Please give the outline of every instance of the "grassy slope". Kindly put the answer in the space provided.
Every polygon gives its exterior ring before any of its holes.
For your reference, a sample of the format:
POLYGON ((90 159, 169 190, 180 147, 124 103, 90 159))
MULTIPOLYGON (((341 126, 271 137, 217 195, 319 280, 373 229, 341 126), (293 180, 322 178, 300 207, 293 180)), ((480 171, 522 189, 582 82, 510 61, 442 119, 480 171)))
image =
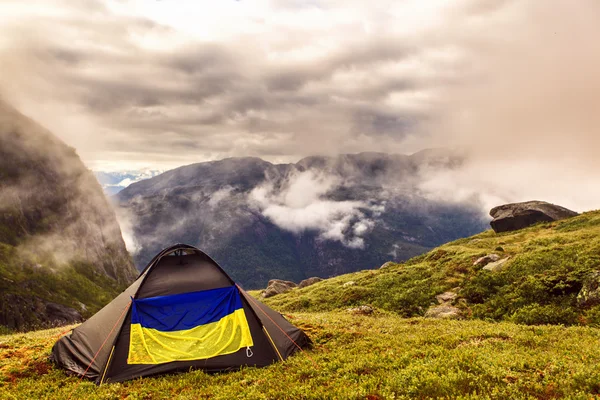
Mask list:
POLYGON ((565 397, 586 399, 600 394, 600 370, 596 367, 600 362, 600 330, 588 327, 530 326, 480 321, 431 320, 420 318, 404 319, 392 314, 380 313, 373 316, 354 316, 344 312, 293 314, 293 322, 307 331, 316 344, 314 350, 291 357, 288 361, 260 369, 246 368, 233 373, 210 375, 197 371, 186 374, 159 377, 97 387, 89 382, 78 383, 77 377, 69 377, 48 363, 47 357, 60 329, 0 337, 0 399, 38 398, 43 399, 85 398, 90 399, 200 399, 354 399, 426 398, 431 397, 516 399, 565 397))
POLYGON ((592 271, 600 270, 600 211, 595 211, 564 221, 542 224, 521 231, 499 234, 489 231, 444 245, 402 264, 396 264, 380 270, 368 270, 332 278, 303 289, 299 289, 267 299, 266 303, 279 310, 290 312, 325 311, 340 309, 355 305, 369 304, 379 309, 395 312, 404 317, 422 316, 429 306, 436 303, 435 295, 454 289, 460 295, 457 304, 467 317, 495 320, 507 320, 528 324, 542 324, 547 323, 593 325, 600 325, 600 306, 589 308, 578 307, 576 298, 586 276, 592 271), (503 257, 511 257, 505 270, 493 273, 474 266, 475 259, 493 252, 503 257), (355 285, 343 287, 348 281, 354 281, 355 285))
POLYGON ((165 376, 97 387, 88 382, 82 382, 53 367, 46 359, 60 329, 0 336, 0 398, 15 399, 27 398, 154 399, 232 399, 307 399, 469 398, 522 399, 577 398, 586 399, 600 396, 600 329, 595 328, 598 310, 578 308, 575 300, 584 275, 600 266, 600 212, 591 212, 566 221, 541 225, 517 232, 498 235, 488 232, 445 245, 406 263, 374 271, 364 271, 333 278, 306 288, 270 298, 267 302, 276 309, 287 311, 292 322, 306 331, 316 344, 314 349, 263 369, 246 368, 227 374, 208 375, 198 371, 180 375, 165 376), (457 321, 417 318, 433 301, 435 294, 461 286, 459 304, 468 316, 494 320, 510 320, 524 322, 562 322, 592 326, 530 326, 476 319, 457 321), (512 256, 508 269, 494 274, 473 267, 473 260, 492 251, 512 256), (370 304, 378 309, 372 316, 354 316, 343 310, 351 305, 370 304), (355 281, 353 286, 342 286, 349 281, 355 281))

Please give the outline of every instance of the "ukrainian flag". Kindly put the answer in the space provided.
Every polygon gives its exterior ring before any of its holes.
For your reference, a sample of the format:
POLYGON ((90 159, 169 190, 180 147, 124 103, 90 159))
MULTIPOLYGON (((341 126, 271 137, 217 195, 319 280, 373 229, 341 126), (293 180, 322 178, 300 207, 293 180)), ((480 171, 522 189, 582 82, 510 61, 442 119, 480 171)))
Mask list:
POLYGON ((254 346, 238 289, 233 286, 224 288, 173 295, 132 300, 131 325, 128 364, 159 364, 174 361, 184 361, 205 359, 236 352, 241 348, 254 346))

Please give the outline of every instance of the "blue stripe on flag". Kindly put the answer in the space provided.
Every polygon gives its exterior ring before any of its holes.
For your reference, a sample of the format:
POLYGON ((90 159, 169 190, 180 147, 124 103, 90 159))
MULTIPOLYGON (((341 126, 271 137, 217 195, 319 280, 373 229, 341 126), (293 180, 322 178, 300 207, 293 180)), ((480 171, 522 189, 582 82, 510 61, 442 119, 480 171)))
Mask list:
POLYGON ((241 298, 238 289, 234 286, 229 287, 181 294, 139 299, 133 299, 132 306, 131 323, 165 332, 191 329, 197 326, 219 321, 224 317, 231 314, 236 310, 242 308, 241 298))

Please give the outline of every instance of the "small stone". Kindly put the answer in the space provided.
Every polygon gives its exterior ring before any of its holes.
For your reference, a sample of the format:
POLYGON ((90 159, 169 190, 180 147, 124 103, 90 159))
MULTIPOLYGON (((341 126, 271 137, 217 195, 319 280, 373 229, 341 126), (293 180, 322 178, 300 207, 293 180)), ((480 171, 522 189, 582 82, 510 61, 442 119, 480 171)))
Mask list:
POLYGON ((387 268, 395 264, 394 262, 389 261, 385 263, 378 269, 382 269, 387 268))
POLYGON ((344 282, 343 287, 355 286, 353 285, 357 284, 353 281, 350 281, 345 283, 344 282))
POLYGON ((510 257, 508 257, 501 260, 494 262, 490 263, 483 267, 484 270, 487 270, 493 272, 498 272, 504 270, 507 266, 506 264, 510 257))
POLYGON ((491 262, 494 262, 500 260, 500 256, 496 254, 492 253, 482 257, 476 260, 473 265, 475 266, 479 265, 484 266, 491 262))
POLYGON ((441 305, 430 307, 425 314, 425 317, 431 318, 446 319, 455 319, 460 318, 461 314, 460 309, 449 305, 443 304, 445 305, 441 305))
POLYGON ((348 308, 346 311, 351 313, 355 315, 368 315, 373 314, 374 310, 371 306, 363 305, 355 308, 348 308))
POLYGON ((437 300, 439 304, 450 303, 456 299, 457 295, 456 293, 450 291, 442 293, 436 296, 436 300, 437 300))

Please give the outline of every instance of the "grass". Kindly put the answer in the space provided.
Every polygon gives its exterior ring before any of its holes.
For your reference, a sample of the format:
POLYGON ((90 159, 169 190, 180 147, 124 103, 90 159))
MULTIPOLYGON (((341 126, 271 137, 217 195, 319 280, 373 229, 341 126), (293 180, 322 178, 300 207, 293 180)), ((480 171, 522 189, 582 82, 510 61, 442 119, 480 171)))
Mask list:
POLYGON ((587 276, 594 271, 600 270, 600 212, 594 211, 567 220, 537 225, 520 231, 498 234, 490 231, 446 244, 402 264, 394 264, 384 269, 363 271, 331 278, 306 288, 294 290, 265 300, 271 307, 288 312, 318 312, 340 310, 348 307, 366 304, 407 317, 422 316, 431 305, 437 304, 435 296, 451 289, 459 294, 455 305, 462 310, 464 317, 498 321, 511 321, 528 324, 600 325, 600 307, 580 307, 576 298, 587 276), (510 257, 505 270, 493 273, 473 265, 478 258, 494 252, 503 258, 510 257))
POLYGON ((262 368, 244 368, 235 372, 209 375, 199 371, 182 374, 140 379, 124 383, 99 386, 68 375, 47 361, 50 349, 61 329, 0 336, 0 399, 66 399, 70 398, 105 399, 354 399, 452 398, 529 399, 572 398, 588 399, 600 395, 600 346, 600 330, 588 327, 526 326, 503 322, 433 320, 421 318, 405 319, 393 314, 380 312, 370 316, 358 316, 343 312, 288 314, 292 322, 306 331, 316 344, 313 350, 293 356, 285 362, 262 368))
POLYGON ((0 334, 0 399, 60 399, 77 398, 100 399, 384 399, 437 398, 478 399, 579 399, 600 398, 600 306, 579 306, 577 296, 587 276, 600 268, 600 212, 590 212, 569 220, 539 225, 516 232, 496 234, 491 231, 444 245, 403 264, 393 264, 383 269, 362 271, 333 278, 264 300, 271 307, 285 313, 292 323, 305 330, 315 343, 314 349, 295 355, 285 362, 262 368, 242 368, 235 372, 211 375, 198 371, 182 374, 140 379, 124 383, 96 386, 55 368, 47 359, 53 344, 62 330, 57 329, 19 334, 0 334), (459 293, 455 305, 462 310, 463 320, 436 320, 421 317, 432 304, 436 304, 435 296, 449 289, 459 293), (510 259, 501 272, 490 272, 472 264, 476 259, 492 252, 510 259), (349 307, 368 304, 375 308, 374 314, 367 316, 353 315, 345 310, 349 307))

